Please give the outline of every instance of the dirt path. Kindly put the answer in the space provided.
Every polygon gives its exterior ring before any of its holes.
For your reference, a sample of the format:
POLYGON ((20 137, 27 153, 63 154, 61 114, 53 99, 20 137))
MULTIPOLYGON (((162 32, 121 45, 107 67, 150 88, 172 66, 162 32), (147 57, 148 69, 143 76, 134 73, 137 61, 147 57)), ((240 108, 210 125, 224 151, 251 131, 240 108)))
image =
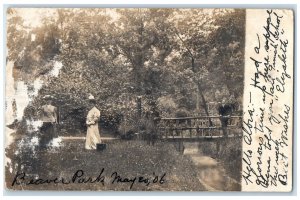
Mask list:
POLYGON ((239 191, 241 187, 240 183, 229 176, 225 170, 223 166, 223 164, 212 158, 207 156, 204 156, 202 152, 200 152, 197 146, 198 145, 187 145, 184 151, 184 155, 185 155, 189 156, 197 168, 198 170, 197 176, 201 184, 209 191, 239 191))

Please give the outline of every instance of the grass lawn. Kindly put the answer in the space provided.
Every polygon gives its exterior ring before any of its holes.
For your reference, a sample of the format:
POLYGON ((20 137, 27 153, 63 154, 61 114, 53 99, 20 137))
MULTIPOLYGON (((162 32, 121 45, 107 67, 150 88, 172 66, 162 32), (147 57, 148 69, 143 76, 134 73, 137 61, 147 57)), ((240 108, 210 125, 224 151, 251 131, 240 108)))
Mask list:
MULTIPOLYGON (((37 158, 32 158, 27 161, 28 165, 36 166, 32 168, 24 166, 23 171, 28 174, 38 174, 41 179, 51 179, 64 177, 65 180, 71 180, 74 173, 78 170, 83 170, 84 174, 81 178, 86 178, 91 177, 95 179, 103 169, 102 177, 104 177, 104 184, 99 182, 91 183, 78 183, 80 178, 76 179, 75 183, 66 184, 58 183, 59 184, 51 183, 24 185, 17 185, 11 186, 16 173, 10 173, 6 168, 6 181, 8 189, 29 190, 86 190, 99 191, 106 190, 159 191, 203 191, 204 187, 200 183, 197 178, 196 168, 190 158, 177 152, 173 144, 165 142, 158 142, 153 146, 147 145, 145 141, 131 140, 123 140, 109 141, 107 149, 102 152, 91 150, 84 150, 84 140, 72 140, 65 141, 63 146, 58 149, 50 151, 40 151, 37 158), (113 184, 112 182, 116 174, 110 177, 115 171, 123 181, 127 181, 136 178, 135 183, 130 182, 117 182, 117 178, 113 184), (155 182, 155 176, 158 176, 155 182), (164 173, 165 175, 161 180, 164 173)), ((34 175, 28 175, 28 181, 34 175)))

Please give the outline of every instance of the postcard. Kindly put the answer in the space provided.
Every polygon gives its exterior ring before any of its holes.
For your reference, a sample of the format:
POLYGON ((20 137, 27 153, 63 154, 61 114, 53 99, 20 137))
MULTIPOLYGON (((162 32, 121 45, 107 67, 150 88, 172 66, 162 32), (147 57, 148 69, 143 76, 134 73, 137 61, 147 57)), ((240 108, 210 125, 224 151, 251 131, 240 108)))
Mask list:
POLYGON ((283 9, 176 8, 33 8, 10 7, 6 11, 5 145, 5 189, 11 191, 29 190, 35 191, 212 191, 290 192, 293 188, 293 149, 294 15, 293 10, 283 9))

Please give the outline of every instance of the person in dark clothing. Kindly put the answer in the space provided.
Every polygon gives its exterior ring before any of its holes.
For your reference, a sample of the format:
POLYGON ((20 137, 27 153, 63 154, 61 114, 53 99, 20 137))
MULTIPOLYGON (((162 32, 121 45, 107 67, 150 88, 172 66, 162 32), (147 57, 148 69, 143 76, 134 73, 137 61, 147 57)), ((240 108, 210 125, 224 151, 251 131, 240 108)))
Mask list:
POLYGON ((40 148, 42 149, 46 149, 49 142, 53 139, 55 132, 55 124, 56 124, 58 119, 57 114, 57 109, 56 107, 52 105, 52 96, 48 95, 47 95, 43 97, 45 98, 44 99, 47 103, 40 108, 39 112, 40 118, 43 123, 41 128, 40 129, 41 134, 40 143, 40 148))
POLYGON ((230 105, 226 104, 225 100, 223 100, 221 105, 218 107, 218 111, 221 123, 222 130, 224 138, 225 137, 229 136, 228 135, 227 130, 228 123, 230 116, 232 113, 232 107, 230 105))

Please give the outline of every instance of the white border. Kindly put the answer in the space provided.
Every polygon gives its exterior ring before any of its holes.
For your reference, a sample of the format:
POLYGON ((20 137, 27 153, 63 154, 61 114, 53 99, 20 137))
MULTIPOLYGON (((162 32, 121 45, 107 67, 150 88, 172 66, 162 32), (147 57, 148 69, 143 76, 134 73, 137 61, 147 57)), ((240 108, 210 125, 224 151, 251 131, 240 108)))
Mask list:
MULTIPOLYGON (((296 0, 283 0, 279 1, 273 0, 249 0, 245 1, 233 0, 210 0, 206 1, 188 0, 125 0, 103 0, 99 1, 95 0, 43 0, 2 0, 0 15, 1 17, 1 44, 3 48, 1 48, 2 73, 0 73, 0 79, 2 83, 2 87, 0 87, 1 103, 1 109, 3 112, 0 119, 2 138, 4 138, 4 116, 5 112, 4 91, 5 78, 4 39, 4 7, 8 5, 17 4, 26 5, 31 7, 36 5, 37 3, 39 7, 45 6, 46 7, 55 7, 60 6, 69 7, 88 7, 99 6, 108 7, 106 6, 113 7, 117 5, 119 7, 136 7, 140 6, 149 7, 206 7, 231 7, 248 8, 285 7, 294 7, 295 13, 300 3, 296 0), (295 4, 293 5, 286 5, 288 4, 295 4)), ((251 199, 255 198, 272 199, 296 199, 298 195, 296 192, 287 194, 283 193, 274 194, 266 194, 272 196, 266 196, 260 193, 227 193, 223 192, 219 193, 206 193, 201 192, 195 193, 174 193, 170 192, 162 193, 148 193, 134 192, 126 193, 122 192, 106 193, 95 193, 92 192, 88 193, 83 193, 90 199, 94 199, 109 198, 94 196, 103 194, 108 196, 117 195, 114 198, 118 199, 135 195, 129 199, 151 199, 156 198, 157 195, 163 196, 164 199, 182 199, 183 195, 185 195, 192 199, 197 199, 201 198, 210 199, 251 199), (154 196, 144 196, 146 195, 156 195, 154 196), (136 196, 141 194, 143 197, 136 196), (196 195, 200 195, 202 197, 194 196, 196 195)), ((52 194, 48 192, 22 192, 14 194, 19 196, 2 196, 6 199, 12 199, 19 198, 26 199, 51 199, 55 198, 64 199, 69 198, 82 200, 84 197, 79 194, 81 193, 68 192, 63 194, 59 193, 63 196, 42 196, 52 194), (73 197, 65 197, 69 195, 73 197)), ((295 76, 294 80, 295 87, 294 124, 297 119, 297 113, 300 113, 299 108, 297 105, 298 93, 297 91, 298 85, 297 77, 300 77, 299 72, 300 70, 297 70, 297 58, 299 57, 297 49, 299 41, 295 34, 295 76)), ((3 193, 4 157, 4 141, 1 139, 0 146, 1 151, 0 158, 1 162, 0 167, 0 185, 1 195, 13 195, 11 194, 3 193)), ((299 15, 297 15, 295 27, 296 34, 299 26, 299 15)), ((298 136, 298 129, 295 125, 294 134, 298 136)), ((293 158, 295 163, 299 158, 299 153, 296 157, 293 158)), ((294 187, 294 191, 299 191, 299 184, 297 184, 297 188, 294 187)), ((297 173, 297 177, 293 178, 299 180, 299 173, 297 173)), ((297 138, 296 144, 299 144, 299 136, 297 138)), ((297 169, 293 171, 296 173, 297 169)))

